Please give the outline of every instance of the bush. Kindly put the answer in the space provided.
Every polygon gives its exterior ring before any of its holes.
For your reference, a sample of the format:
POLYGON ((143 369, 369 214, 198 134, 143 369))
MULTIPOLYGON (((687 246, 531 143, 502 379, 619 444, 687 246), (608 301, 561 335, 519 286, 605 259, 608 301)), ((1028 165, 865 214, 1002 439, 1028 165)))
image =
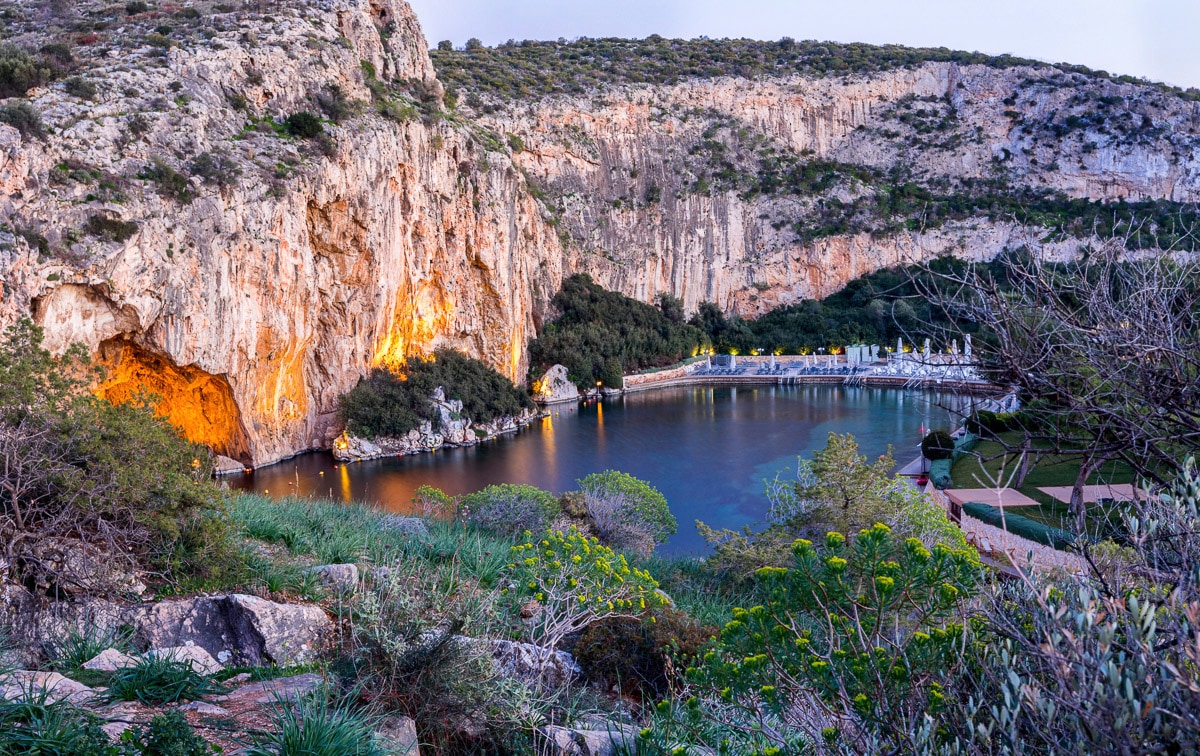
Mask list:
POLYGON ((138 230, 138 223, 134 221, 123 221, 119 219, 100 215, 91 215, 85 226, 86 232, 105 241, 116 242, 124 242, 133 236, 138 230))
POLYGON ((195 194, 192 190, 186 175, 176 170, 160 158, 156 157, 137 176, 142 179, 151 181, 157 184, 160 195, 176 200, 183 204, 190 204, 195 198, 195 194))
POLYGON ((0 48, 0 98, 17 97, 24 96, 28 90, 45 84, 53 80, 57 73, 54 67, 46 61, 36 60, 23 50, 11 44, 2 44, 0 48))
POLYGON ((44 651, 53 668, 67 674, 80 670, 82 665, 109 648, 125 650, 129 647, 130 633, 110 629, 106 631, 93 623, 89 623, 82 628, 71 625, 59 638, 44 644, 44 651))
POLYGON ((247 756, 387 756, 375 737, 375 718, 352 708, 346 703, 331 703, 323 690, 320 695, 308 696, 293 704, 280 702, 271 715, 273 732, 253 737, 254 744, 243 753, 247 756))
POLYGON ((1078 537, 1074 534, 1030 519, 1010 510, 1002 512, 998 508, 985 504, 973 502, 963 504, 963 512, 990 525, 1003 528, 1010 532, 1038 543, 1062 550, 1075 545, 1078 537))
POLYGON ((887 527, 879 523, 848 540, 839 533, 829 533, 821 549, 805 539, 793 544, 793 564, 788 568, 763 568, 757 575, 768 597, 762 605, 746 609, 737 607, 701 666, 688 672, 691 680, 720 699, 722 707, 713 714, 735 734, 742 729, 740 722, 755 720, 754 730, 770 729, 792 743, 843 737, 855 752, 911 752, 906 746, 913 730, 939 711, 942 695, 933 675, 960 663, 965 628, 958 620, 979 579, 980 565, 972 553, 937 546, 930 551, 914 538, 898 544, 887 527), (797 707, 813 707, 818 707, 797 718, 797 707), (842 725, 831 732, 821 732, 827 724, 842 725))
POLYGON ((226 153, 219 152, 215 154, 211 152, 204 152, 194 158, 189 167, 192 173, 221 188, 225 188, 235 184, 241 173, 241 167, 226 153))
POLYGON ((641 617, 650 609, 667 605, 667 599, 657 590, 658 584, 648 572, 630 567, 624 557, 599 544, 598 539, 588 539, 573 527, 568 533, 550 532, 537 539, 528 533, 524 543, 512 547, 512 561, 506 572, 516 597, 530 597, 539 605, 526 625, 530 641, 549 653, 568 635, 582 631, 594 623, 608 619, 641 617))
POLYGON ((354 103, 347 98, 341 87, 335 84, 328 84, 322 93, 317 95, 317 102, 323 113, 334 123, 340 123, 353 115, 354 111, 354 103))
POLYGON ((351 433, 364 437, 401 436, 428 420, 434 429, 441 428, 441 415, 437 412, 430 397, 438 387, 442 387, 447 398, 463 401, 463 415, 476 423, 489 422, 499 417, 517 415, 534 405, 527 393, 484 363, 452 350, 439 350, 428 359, 412 358, 396 372, 381 368, 374 370, 340 400, 341 415, 351 433))
POLYGON ((95 83, 81 76, 74 76, 67 79, 64 83, 65 92, 75 97, 86 100, 93 100, 99 91, 95 83))
POLYGON ((922 439, 921 446, 922 455, 927 459, 933 461, 950 459, 954 451, 954 440, 947 431, 937 430, 929 433, 922 439))
POLYGON ((154 657, 142 656, 135 665, 122 668, 113 673, 108 686, 107 696, 113 701, 138 701, 147 705, 156 705, 194 700, 206 695, 224 692, 221 687, 194 670, 190 662, 177 660, 167 655, 154 657))
POLYGON ((616 689, 635 700, 659 700, 668 695, 682 683, 676 673, 699 661, 703 648, 716 634, 716 628, 706 628, 684 613, 666 607, 653 612, 654 622, 631 619, 611 619, 594 623, 582 632, 571 650, 588 680, 600 683, 605 690, 616 689))
POLYGON ((607 542, 619 548, 628 548, 647 554, 677 531, 677 521, 670 511, 667 501, 659 491, 649 484, 625 473, 610 470, 589 475, 577 482, 583 495, 586 511, 595 524, 597 534, 607 542))
POLYGON ((45 133, 39 112, 27 102, 18 102, 0 106, 0 122, 5 123, 17 129, 23 137, 44 138, 45 133))
POLYGON ((136 15, 148 12, 150 10, 150 6, 142 0, 133 0, 125 5, 125 11, 128 16, 136 15))
POLYGON ((154 716, 146 726, 132 728, 122 733, 115 756, 207 756, 221 753, 221 749, 211 745, 195 733, 182 712, 177 709, 154 716))
POLYGON ((325 133, 324 126, 317 116, 307 111, 299 111, 288 116, 284 123, 288 133, 295 137, 307 139, 316 139, 325 133))
POLYGON ((491 532, 515 535, 527 530, 540 533, 548 528, 560 512, 558 501, 554 495, 533 486, 517 484, 500 484, 490 486, 462 498, 459 507, 462 518, 491 532))
POLYGON ((65 702, 51 703, 45 692, 22 691, 23 695, 0 701, 0 756, 113 756, 108 736, 102 729, 96 716, 65 702))

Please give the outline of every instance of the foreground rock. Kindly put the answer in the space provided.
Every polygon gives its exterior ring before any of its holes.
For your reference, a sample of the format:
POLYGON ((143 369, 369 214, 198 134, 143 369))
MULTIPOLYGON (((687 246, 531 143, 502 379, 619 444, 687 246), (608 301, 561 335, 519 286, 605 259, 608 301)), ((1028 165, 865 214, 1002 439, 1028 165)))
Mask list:
POLYGON ((539 729, 538 734, 542 747, 541 753, 551 756, 616 756, 620 754, 633 753, 636 745, 636 735, 634 729, 611 723, 602 729, 575 729, 558 726, 547 726, 539 729))
POLYGON ((129 621, 135 628, 135 643, 145 648, 162 649, 191 644, 202 648, 222 663, 243 666, 279 665, 286 666, 308 663, 315 660, 330 638, 333 625, 322 609, 316 606, 281 604, 242 594, 232 594, 225 596, 196 598, 177 601, 167 601, 135 609, 129 621))
POLYGON ((84 704, 95 700, 96 692, 84 685, 55 672, 19 670, 0 678, 0 697, 6 700, 23 699, 39 700, 45 694, 46 701, 51 703, 66 701, 75 704, 84 704))
POLYGON ((419 756, 420 752, 418 736, 414 720, 406 716, 400 715, 395 715, 386 718, 380 723, 376 731, 380 744, 388 756, 419 756))
POLYGON ((489 654, 500 674, 514 678, 533 686, 560 687, 582 680, 583 670, 569 653, 558 651, 547 653, 546 649, 530 644, 497 639, 474 639, 460 636, 461 641, 489 654))
POLYGON ((223 665, 216 660, 210 653, 200 646, 192 645, 180 646, 149 650, 142 657, 146 659, 163 659, 188 665, 196 672, 202 675, 212 675, 224 669, 223 665))
POLYGON ((136 665, 137 659, 110 647, 81 665, 81 669, 104 672, 113 672, 119 669, 136 665))

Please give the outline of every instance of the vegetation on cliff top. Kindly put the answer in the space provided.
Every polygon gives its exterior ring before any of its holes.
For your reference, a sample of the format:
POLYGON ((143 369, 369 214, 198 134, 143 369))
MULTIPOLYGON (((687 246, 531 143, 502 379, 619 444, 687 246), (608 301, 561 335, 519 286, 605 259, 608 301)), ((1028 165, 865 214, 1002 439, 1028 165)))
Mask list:
MULTIPOLYGON (((673 84, 689 79, 734 76, 752 78, 761 76, 801 74, 819 76, 877 72, 899 68, 912 68, 928 62, 949 62, 964 65, 980 64, 1001 68, 1028 66, 1146 85, 1143 80, 1066 64, 1054 64, 1006 55, 996 56, 939 48, 913 48, 895 45, 844 44, 809 40, 758 41, 745 39, 668 39, 655 35, 643 39, 583 38, 573 41, 511 41, 490 49, 473 40, 461 51, 444 42, 430 53, 439 76, 448 88, 457 88, 470 99, 472 94, 487 93, 506 99, 528 99, 554 94, 579 94, 620 84, 673 84)), ((1200 99, 1200 91, 1156 85, 1188 99, 1200 99)))
POLYGON ((485 423, 506 415, 517 415, 534 405, 528 393, 482 362, 454 350, 444 349, 436 352, 427 359, 413 358, 395 372, 386 368, 376 368, 341 398, 340 413, 350 432, 367 438, 400 436, 428 421, 436 431, 442 419, 430 396, 441 386, 447 399, 457 399, 463 402, 462 416, 478 423, 485 423))
POLYGON ((683 322, 683 310, 678 301, 670 297, 660 298, 660 306, 656 307, 604 289, 593 281, 589 275, 580 273, 567 278, 552 301, 552 306, 560 315, 545 325, 538 337, 530 345, 530 358, 533 369, 543 371, 557 363, 566 366, 571 380, 580 386, 588 387, 600 382, 609 387, 620 387, 623 374, 650 367, 670 365, 707 347, 707 340, 702 331, 683 322))

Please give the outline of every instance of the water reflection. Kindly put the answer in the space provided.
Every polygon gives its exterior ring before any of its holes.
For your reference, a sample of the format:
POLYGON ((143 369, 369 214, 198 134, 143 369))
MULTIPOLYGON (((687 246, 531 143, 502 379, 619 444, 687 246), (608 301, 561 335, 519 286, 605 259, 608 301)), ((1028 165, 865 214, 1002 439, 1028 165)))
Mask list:
POLYGON ((313 453, 230 480, 231 484, 277 496, 293 494, 375 502, 398 512, 411 511, 414 489, 427 483, 453 494, 467 493, 496 482, 527 483, 558 492, 573 489, 578 478, 606 469, 619 469, 651 482, 667 496, 681 529, 664 549, 674 553, 699 551, 704 546, 693 526, 697 518, 715 527, 735 528, 761 520, 766 508, 762 481, 794 466, 797 455, 822 447, 829 432, 855 434, 865 455, 874 457, 892 445, 899 462, 915 457, 920 440, 919 430, 949 426, 951 407, 964 407, 970 400, 949 395, 858 387, 824 386, 787 386, 783 387, 685 387, 633 394, 599 403, 553 407, 550 415, 515 435, 464 449, 447 449, 436 453, 340 465, 327 453, 313 453))

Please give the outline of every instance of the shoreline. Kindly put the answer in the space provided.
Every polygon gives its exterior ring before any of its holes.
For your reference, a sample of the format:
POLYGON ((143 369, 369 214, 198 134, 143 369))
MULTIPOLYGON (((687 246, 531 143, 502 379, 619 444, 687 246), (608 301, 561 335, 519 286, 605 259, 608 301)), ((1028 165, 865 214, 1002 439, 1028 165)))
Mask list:
POLYGON ((729 375, 689 375, 657 381, 648 381, 621 389, 622 394, 672 387, 694 385, 734 386, 745 385, 776 386, 803 385, 807 384, 826 385, 862 386, 899 389, 944 389, 980 395, 1002 395, 1007 391, 1003 387, 980 381, 966 381, 928 377, 917 380, 900 376, 884 376, 864 375, 854 376, 852 382, 842 375, 800 375, 796 376, 764 375, 733 376, 729 375))

